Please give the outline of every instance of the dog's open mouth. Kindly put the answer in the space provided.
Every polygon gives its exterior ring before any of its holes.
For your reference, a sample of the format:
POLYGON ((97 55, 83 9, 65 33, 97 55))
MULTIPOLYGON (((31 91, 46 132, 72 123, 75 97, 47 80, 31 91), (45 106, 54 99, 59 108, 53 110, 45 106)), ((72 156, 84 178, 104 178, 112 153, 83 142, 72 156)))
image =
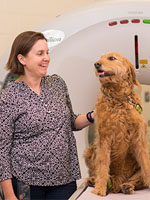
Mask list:
POLYGON ((102 79, 102 77, 106 77, 115 75, 115 73, 111 71, 108 71, 98 70, 98 74, 100 78, 101 77, 102 79))

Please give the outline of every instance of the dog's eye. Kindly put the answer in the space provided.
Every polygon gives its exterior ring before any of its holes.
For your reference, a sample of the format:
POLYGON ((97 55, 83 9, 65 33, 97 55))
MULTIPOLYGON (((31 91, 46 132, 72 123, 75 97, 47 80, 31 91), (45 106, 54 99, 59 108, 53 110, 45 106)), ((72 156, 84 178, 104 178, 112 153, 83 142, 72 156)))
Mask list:
POLYGON ((116 58, 112 56, 108 57, 109 60, 115 60, 116 58))

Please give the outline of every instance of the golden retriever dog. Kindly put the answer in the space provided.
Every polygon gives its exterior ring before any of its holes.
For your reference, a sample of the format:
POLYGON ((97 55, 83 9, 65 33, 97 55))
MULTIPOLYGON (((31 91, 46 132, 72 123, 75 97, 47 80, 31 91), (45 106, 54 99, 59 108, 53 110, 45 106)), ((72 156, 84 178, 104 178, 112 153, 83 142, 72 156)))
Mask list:
POLYGON ((96 115, 95 119, 96 135, 94 142, 84 153, 85 161, 89 169, 89 178, 86 179, 87 184, 95 186, 92 191, 93 193, 105 197, 108 184, 111 180, 111 187, 110 192, 115 193, 121 192, 127 194, 133 194, 135 189, 142 189, 150 186, 150 164, 148 152, 147 130, 146 123, 143 118, 141 113, 142 109, 140 99, 134 89, 134 85, 140 86, 136 78, 136 73, 133 65, 123 56, 120 53, 111 52, 103 54, 100 59, 95 63, 96 73, 99 78, 101 87, 97 102, 95 106, 96 115))

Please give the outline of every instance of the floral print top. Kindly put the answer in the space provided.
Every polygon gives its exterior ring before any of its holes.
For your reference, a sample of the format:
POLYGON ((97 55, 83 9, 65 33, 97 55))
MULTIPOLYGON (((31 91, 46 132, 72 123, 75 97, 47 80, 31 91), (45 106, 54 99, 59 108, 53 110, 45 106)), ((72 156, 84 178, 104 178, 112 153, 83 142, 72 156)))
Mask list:
POLYGON ((8 85, 6 89, 2 90, 0 97, 0 181, 8 179, 14 176, 19 180, 29 185, 50 186, 66 184, 80 178, 80 172, 75 138, 73 132, 76 131, 75 124, 75 120, 77 116, 73 112, 71 102, 68 93, 67 87, 63 79, 55 74, 43 77, 41 83, 41 92, 40 96, 30 89, 26 83, 22 82, 11 81, 8 85))

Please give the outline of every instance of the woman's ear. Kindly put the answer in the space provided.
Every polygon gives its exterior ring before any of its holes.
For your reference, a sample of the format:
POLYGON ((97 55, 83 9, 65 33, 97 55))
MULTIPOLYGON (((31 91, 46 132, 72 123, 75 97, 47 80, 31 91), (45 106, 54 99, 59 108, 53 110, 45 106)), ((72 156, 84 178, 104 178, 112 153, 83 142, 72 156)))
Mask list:
POLYGON ((22 54, 18 54, 17 57, 17 58, 22 65, 25 65, 25 58, 22 54))

